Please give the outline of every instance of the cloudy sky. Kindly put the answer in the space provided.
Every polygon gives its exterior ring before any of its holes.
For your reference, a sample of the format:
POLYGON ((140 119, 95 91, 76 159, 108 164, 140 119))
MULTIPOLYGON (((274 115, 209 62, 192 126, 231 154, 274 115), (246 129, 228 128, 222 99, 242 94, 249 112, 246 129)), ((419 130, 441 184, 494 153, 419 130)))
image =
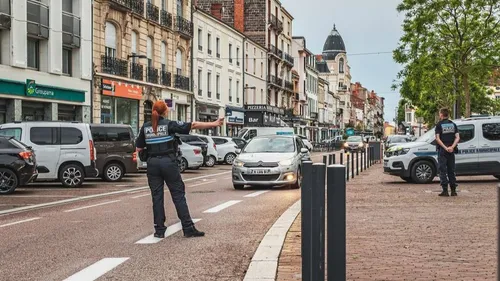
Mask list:
POLYGON ((327 36, 335 24, 345 43, 349 62, 351 68, 352 82, 360 82, 370 90, 374 90, 386 99, 385 120, 392 121, 395 114, 395 108, 400 98, 398 93, 391 90, 391 85, 401 67, 392 61, 392 54, 386 53, 375 55, 355 55, 365 53, 389 52, 395 49, 402 34, 401 25, 405 15, 399 15, 395 8, 402 0, 383 0, 379 1, 371 0, 309 0, 305 1, 291 0, 281 0, 286 9, 294 16, 293 29, 293 36, 305 36, 308 49, 315 53, 320 54, 327 36))

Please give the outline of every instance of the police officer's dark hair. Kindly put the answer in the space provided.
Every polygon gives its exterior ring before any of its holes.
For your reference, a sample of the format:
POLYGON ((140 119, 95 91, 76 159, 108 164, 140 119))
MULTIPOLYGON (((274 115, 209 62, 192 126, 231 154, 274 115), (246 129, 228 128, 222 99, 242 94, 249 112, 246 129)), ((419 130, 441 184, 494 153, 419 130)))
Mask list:
POLYGON ((157 134, 157 129, 160 116, 161 116, 166 112, 168 108, 166 104, 163 100, 159 100, 154 103, 152 110, 152 116, 151 120, 154 133, 157 134))
POLYGON ((449 109, 447 108, 441 108, 440 110, 440 114, 442 114, 442 116, 446 118, 449 117, 449 109))

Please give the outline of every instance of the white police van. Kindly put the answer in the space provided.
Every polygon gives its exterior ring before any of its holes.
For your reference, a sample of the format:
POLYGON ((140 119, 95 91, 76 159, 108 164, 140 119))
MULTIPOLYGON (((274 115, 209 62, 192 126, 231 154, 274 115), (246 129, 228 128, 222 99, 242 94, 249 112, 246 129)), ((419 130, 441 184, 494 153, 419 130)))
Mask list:
MULTIPOLYGON (((493 175, 500 180, 500 116, 482 117, 454 120, 458 128, 460 136, 460 142, 458 146, 459 151, 456 155, 456 176, 493 175)), ((430 183, 438 174, 438 167, 435 134, 434 127, 414 142, 400 144, 390 148, 385 152, 384 159, 384 172, 399 177, 408 182, 423 183, 430 183)))

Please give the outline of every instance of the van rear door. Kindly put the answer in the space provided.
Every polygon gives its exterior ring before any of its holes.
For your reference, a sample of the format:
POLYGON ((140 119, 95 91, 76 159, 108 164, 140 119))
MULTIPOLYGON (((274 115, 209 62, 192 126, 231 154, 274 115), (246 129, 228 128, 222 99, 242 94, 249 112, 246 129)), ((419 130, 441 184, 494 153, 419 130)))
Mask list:
POLYGON ((480 174, 496 175, 500 175, 500 121, 496 120, 497 121, 492 121, 486 120, 481 124, 479 130, 481 134, 481 139, 479 147, 479 156, 480 154, 479 160, 480 174))
POLYGON ((41 179, 47 178, 48 179, 53 179, 58 177, 58 173, 57 168, 59 164, 60 160, 61 147, 60 142, 60 125, 52 125, 32 123, 26 127, 28 132, 24 132, 24 143, 32 147, 36 155, 37 164, 40 166, 45 166, 50 172, 39 174, 38 178, 41 179))

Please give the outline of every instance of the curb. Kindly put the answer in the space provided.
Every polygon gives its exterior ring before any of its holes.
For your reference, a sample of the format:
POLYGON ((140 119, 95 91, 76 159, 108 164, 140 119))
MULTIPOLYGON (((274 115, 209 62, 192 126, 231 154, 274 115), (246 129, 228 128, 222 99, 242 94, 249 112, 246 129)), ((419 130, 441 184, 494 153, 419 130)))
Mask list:
POLYGON ((288 231, 295 220, 301 209, 301 200, 299 199, 283 213, 268 231, 260 243, 252 259, 243 281, 275 281, 278 267, 278 260, 288 231))

